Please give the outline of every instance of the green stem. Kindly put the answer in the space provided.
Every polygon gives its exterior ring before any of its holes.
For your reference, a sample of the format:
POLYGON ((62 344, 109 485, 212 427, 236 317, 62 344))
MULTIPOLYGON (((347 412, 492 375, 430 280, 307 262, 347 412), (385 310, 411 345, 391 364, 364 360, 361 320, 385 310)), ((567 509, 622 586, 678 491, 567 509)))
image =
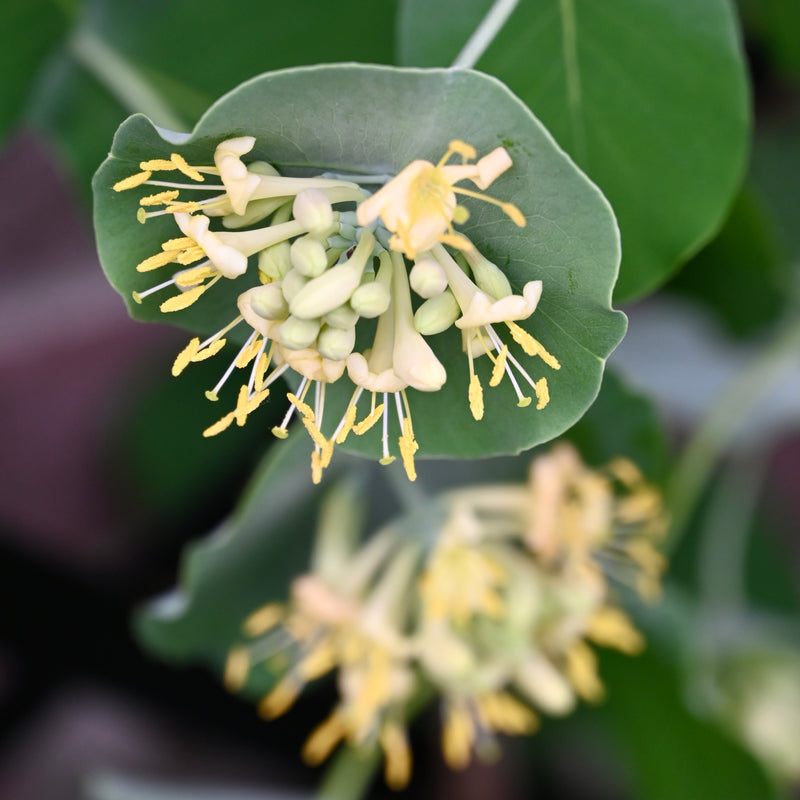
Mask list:
POLYGON ((364 797, 380 764, 381 754, 379 747, 374 746, 366 750, 348 746, 341 748, 328 768, 317 791, 316 797, 320 800, 360 800, 364 797))
POLYGON ((716 463, 750 412, 781 378, 797 367, 797 354, 800 349, 800 319, 795 318, 774 339, 725 389, 720 400, 700 424, 675 467, 668 489, 668 495, 673 525, 665 548, 674 549, 686 531, 688 524, 716 463))
POLYGON ((70 51, 82 66, 117 99, 120 104, 132 113, 141 112, 147 115, 156 125, 176 131, 186 130, 188 125, 164 100, 138 70, 87 28, 83 27, 75 31, 70 41, 70 51))

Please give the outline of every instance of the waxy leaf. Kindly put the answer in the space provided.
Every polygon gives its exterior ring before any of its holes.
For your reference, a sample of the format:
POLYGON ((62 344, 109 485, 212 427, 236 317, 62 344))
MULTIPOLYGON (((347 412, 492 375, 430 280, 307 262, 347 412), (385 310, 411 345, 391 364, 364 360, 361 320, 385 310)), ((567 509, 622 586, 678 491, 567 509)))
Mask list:
MULTIPOLYGON (((589 0, 521 0, 476 66, 504 81, 544 122, 556 138, 608 197, 616 212, 622 236, 623 262, 615 297, 622 301, 654 290, 719 227, 743 174, 748 143, 749 115, 746 69, 732 4, 727 0, 618 0, 612 3, 589 0)), ((402 0, 397 51, 402 64, 421 66, 445 66, 451 63, 492 6, 492 0, 402 0)))
MULTIPOLYGON (((145 116, 135 115, 120 127, 109 157, 95 176, 95 219, 101 260, 112 284, 125 296, 133 315, 140 319, 170 321, 202 334, 218 330, 237 314, 234 297, 257 282, 254 264, 244 278, 224 280, 188 309, 167 315, 159 312, 160 295, 135 305, 130 294, 153 286, 158 280, 136 271, 136 264, 159 251, 162 242, 178 233, 171 217, 152 218, 143 226, 136 221, 138 192, 115 193, 111 186, 139 170, 139 162, 179 152, 191 164, 210 164, 215 145, 231 136, 254 135, 257 140, 251 156, 269 161, 284 175, 308 175, 329 171, 359 174, 395 174, 416 158, 437 162, 453 138, 468 141, 481 155, 502 144, 510 153, 514 166, 491 185, 491 194, 518 206, 528 223, 520 229, 492 204, 466 200, 472 216, 459 229, 504 270, 517 294, 526 282, 541 279, 544 289, 537 311, 521 324, 561 362, 559 371, 512 349, 536 379, 547 377, 551 400, 546 409, 515 408, 516 397, 508 383, 485 391, 486 414, 480 423, 472 419, 467 402, 468 365, 455 327, 429 340, 449 379, 438 393, 408 392, 420 456, 474 457, 517 452, 557 436, 579 419, 597 395, 605 360, 624 334, 625 317, 611 309, 610 299, 619 264, 618 232, 612 210, 599 190, 581 172, 526 107, 497 80, 471 71, 411 70, 353 65, 332 65, 269 73, 247 82, 213 105, 188 137, 158 131, 145 116)), ((328 436, 353 388, 346 376, 330 387, 323 430, 328 436)), ((379 454, 378 432, 359 438, 351 435, 343 447, 372 455, 379 454)), ((476 365, 487 385, 491 366, 484 357, 476 365)), ((358 347, 369 347, 370 337, 365 332, 358 347)), ((399 434, 392 420, 391 442, 399 434)))

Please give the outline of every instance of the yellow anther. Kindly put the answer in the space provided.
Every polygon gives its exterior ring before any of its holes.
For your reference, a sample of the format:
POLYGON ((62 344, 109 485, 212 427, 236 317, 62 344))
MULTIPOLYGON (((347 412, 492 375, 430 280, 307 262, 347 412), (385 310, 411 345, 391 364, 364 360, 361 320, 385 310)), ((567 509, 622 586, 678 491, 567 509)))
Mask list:
POLYGON ((544 377, 535 383, 535 390, 537 398, 537 410, 541 410, 546 407, 549 402, 550 397, 549 394, 549 390, 546 378, 544 377))
POLYGON ((442 733, 442 748, 445 760, 452 769, 460 770, 466 768, 469 762, 471 750, 475 737, 475 725, 466 708, 449 706, 442 733))
POLYGON ((500 204, 500 207, 504 213, 508 215, 511 220, 519 227, 526 227, 526 219, 522 213, 514 204, 507 202, 500 204))
POLYGON ((331 440, 327 440, 321 451, 321 466, 323 469, 328 467, 332 458, 333 453, 334 449, 334 442, 331 440))
POLYGON ((477 374, 473 373, 471 377, 468 392, 469 403, 471 412, 475 420, 481 420, 484 414, 483 391, 479 380, 477 374))
POLYGON ((288 438, 288 429, 278 426, 274 426, 272 430, 273 435, 280 439, 284 439, 288 438))
POLYGON ((520 345, 527 355, 532 356, 538 356, 553 369, 560 369, 560 364, 558 360, 548 352, 540 342, 514 322, 506 322, 513 339, 520 345))
POLYGON ((177 356, 172 366, 172 375, 177 377, 194 359, 198 352, 200 341, 198 337, 194 337, 177 356))
POLYGON ((376 424, 383 414, 384 408, 384 404, 382 403, 375 407, 365 419, 353 426, 353 432, 357 435, 361 435, 367 432, 372 426, 376 424))
POLYGON ((328 440, 323 435, 320 430, 315 424, 311 418, 304 416, 302 421, 308 432, 310 437, 319 448, 323 448, 326 447, 328 440))
POLYGON ((175 261, 175 252, 161 252, 148 258, 139 263, 136 268, 138 272, 144 272, 153 270, 175 261))
POLYGON ((206 253, 200 246, 195 246, 186 249, 180 252, 175 259, 176 262, 182 265, 188 265, 205 257, 206 253))
POLYGON ((261 607, 249 615, 242 624, 242 629, 246 636, 251 637, 255 637, 260 636, 270 630, 283 620, 285 613, 283 606, 277 603, 271 603, 261 607))
POLYGON ((120 192, 141 185, 147 181, 152 177, 152 172, 147 170, 136 174, 115 183, 113 187, 114 191, 120 192))
POLYGON ((308 654, 297 666, 298 673, 307 681, 311 681, 323 676, 337 665, 336 654, 330 643, 326 643, 317 647, 308 654))
POLYGON ((291 392, 287 393, 287 398, 304 417, 312 421, 316 418, 314 412, 309 405, 308 405, 291 392))
POLYGON ((331 716, 317 727, 308 738, 302 750, 302 756, 305 762, 312 766, 322 763, 330 754, 340 741, 346 735, 347 729, 342 719, 338 713, 334 712, 331 716))
POLYGON ((585 700, 589 702, 596 702, 602 699, 605 693, 603 685, 597 674, 597 657, 592 649, 584 642, 579 640, 572 644, 566 654, 565 673, 578 694, 585 700))
POLYGON ((259 355, 256 367, 254 379, 254 388, 259 392, 263 386, 266 371, 269 365, 269 360, 265 351, 259 355))
POLYGON ((165 241, 161 246, 163 251, 179 251, 196 245, 196 241, 190 237, 179 237, 165 241))
POLYGON ((630 459, 623 457, 617 457, 610 462, 607 467, 608 471, 618 480, 627 487, 631 488, 644 481, 642 472, 630 459))
POLYGON ((590 621, 586 635, 599 645, 607 647, 613 647, 629 655, 636 655, 644 649, 645 643, 644 638, 624 612, 617 608, 607 606, 598 610, 590 621))
POLYGON ((448 150, 456 153, 466 159, 471 160, 476 158, 477 153, 474 147, 460 140, 453 140, 449 142, 448 150))
POLYGON ((345 416, 343 425, 336 437, 336 443, 340 444, 343 443, 350 432, 354 427, 357 409, 355 404, 351 404, 347 409, 345 416))
POLYGON ((474 249, 473 243, 464 235, 453 232, 444 234, 439 237, 439 241, 443 244, 446 244, 459 250, 466 251, 470 251, 474 249))
POLYGON ((322 469, 321 459, 319 451, 314 450, 311 455, 311 460, 312 482, 316 485, 321 483, 323 467, 322 469))
POLYGON ((202 437, 209 438, 222 432, 230 426, 233 421, 235 416, 234 412, 230 412, 205 430, 203 432, 202 437))
POLYGON ((179 190, 167 190, 141 198, 139 202, 140 206, 151 206, 164 204, 175 199, 179 196, 179 190))
POLYGON ((250 668, 250 658, 248 650, 244 647, 235 647, 228 654, 224 670, 223 683, 226 689, 231 692, 239 692, 245 685, 250 668))
POLYGON ((176 284, 182 287, 190 287, 203 281, 215 273, 215 268, 210 265, 203 265, 186 271, 176 276, 175 279, 176 284))
POLYGON ((412 770, 412 755, 406 735, 399 725, 395 723, 386 723, 381 729, 379 737, 385 756, 384 776, 387 784, 393 790, 401 790, 408 784, 412 770))
POLYGON ((263 339, 256 337, 250 345, 239 353, 236 359, 235 364, 237 368, 244 368, 256 357, 263 343, 263 339))
POLYGON ((160 310, 165 313, 182 310, 192 305, 205 291, 209 284, 205 284, 188 290, 182 293, 172 297, 165 301, 160 305, 160 310))
POLYGON ((189 165, 182 156, 177 153, 172 153, 170 159, 175 168, 191 179, 200 182, 204 182, 204 177, 194 168, 189 165))
POLYGON ((249 398, 247 409, 247 414, 251 413, 261 405, 266 400, 270 393, 269 387, 258 391, 249 398))
POLYGON ((504 344, 495 361, 489 383, 490 387, 496 387, 501 381, 505 369, 508 352, 508 346, 504 344))
POLYGON ((297 683, 290 677, 286 677, 279 681, 270 693, 265 696, 258 705, 258 711, 259 715, 267 719, 273 719, 285 713, 294 703, 299 693, 300 688, 297 683))
POLYGON ((246 422, 248 411, 247 407, 249 392, 247 384, 241 386, 237 399, 236 407, 234 413, 237 426, 243 427, 246 422))
POLYGON ((413 456, 418 448, 417 444, 413 439, 408 437, 405 434, 399 437, 399 448, 404 468, 410 481, 415 481, 417 477, 414 460, 413 456))
POLYGON ((147 161, 140 162, 140 169, 152 171, 171 171, 177 169, 176 165, 171 160, 161 159, 154 159, 147 161))

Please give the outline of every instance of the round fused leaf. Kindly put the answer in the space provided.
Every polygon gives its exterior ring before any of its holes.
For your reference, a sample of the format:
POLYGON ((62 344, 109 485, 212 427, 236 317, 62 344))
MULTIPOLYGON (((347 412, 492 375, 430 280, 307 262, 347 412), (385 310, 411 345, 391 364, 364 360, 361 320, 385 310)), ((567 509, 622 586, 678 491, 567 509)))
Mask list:
MULTIPOLYGON (((213 105, 188 137, 157 130, 144 115, 133 116, 119 128, 110 156, 95 175, 95 218, 100 256, 111 283, 124 295, 135 318, 174 322, 192 331, 210 334, 236 316, 235 296, 257 282, 254 264, 244 278, 222 281, 188 309, 165 315, 158 310, 158 294, 138 306, 129 298, 159 282, 148 274, 136 273, 135 264, 160 251, 161 242, 176 235, 176 224, 167 216, 152 219, 142 226, 136 220, 140 191, 113 192, 114 183, 138 171, 140 162, 179 152, 191 164, 210 164, 215 145, 232 136, 253 135, 257 140, 251 157, 269 161, 284 175, 309 175, 327 171, 362 174, 395 174, 416 158, 437 162, 453 138, 468 141, 482 155, 502 144, 510 153, 514 166, 491 185, 491 195, 516 204, 528 222, 520 229, 492 204, 466 199, 471 216, 460 228, 482 252, 504 270, 518 294, 527 281, 542 280, 543 294, 536 313, 521 324, 562 364, 559 371, 521 353, 503 325, 495 326, 534 379, 547 378, 551 401, 544 409, 514 407, 517 399, 507 379, 495 389, 488 386, 491 364, 485 355, 475 362, 484 387, 485 415, 479 423, 472 418, 467 401, 468 367, 459 332, 455 327, 428 340, 449 374, 443 389, 433 393, 408 391, 419 456, 473 457, 517 452, 555 437, 579 419, 597 395, 606 358, 625 333, 625 316, 611 309, 611 294, 619 266, 619 237, 614 215, 602 194, 565 154, 531 112, 500 81, 473 71, 400 69, 351 65, 332 65, 273 72, 248 81, 213 105)), ((353 388, 346 376, 330 386, 323 429, 329 436, 353 388)), ((378 431, 362 437, 350 436, 343 447, 371 455, 379 453, 378 431)), ((358 348, 369 347, 369 331, 361 331, 358 348)), ((398 432, 394 418, 390 438, 396 444, 398 432)))
MULTIPOLYGON (((739 185, 746 162, 750 120, 746 68, 733 5, 729 0, 618 0, 610 3, 593 0, 545 0, 520 2, 476 65, 504 81, 538 114, 557 139, 611 200, 619 221, 624 255, 615 297, 626 301, 652 291, 717 231, 739 185)), ((402 0, 398 31, 398 52, 401 63, 418 66, 449 65, 493 5, 491 0, 402 0)))

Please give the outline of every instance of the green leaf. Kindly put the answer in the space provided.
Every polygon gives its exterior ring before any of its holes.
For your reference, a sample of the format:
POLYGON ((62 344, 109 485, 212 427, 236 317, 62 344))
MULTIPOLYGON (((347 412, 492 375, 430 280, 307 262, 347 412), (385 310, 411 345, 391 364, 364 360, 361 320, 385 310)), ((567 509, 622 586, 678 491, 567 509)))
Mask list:
MULTIPOLYGON (((618 0, 612 4, 587 0, 523 0, 476 66, 504 81, 536 112, 552 133, 609 198, 619 219, 624 257, 615 297, 623 301, 641 296, 655 288, 718 229, 741 178, 746 156, 749 117, 746 73, 735 19, 729 0, 618 0)), ((492 4, 489 0, 402 0, 397 44, 400 63, 421 66, 449 65, 492 4)))
MULTIPOLYGON (((143 115, 132 116, 118 131, 110 156, 95 176, 95 219, 100 257, 112 284, 126 297, 132 314, 140 319, 165 320, 153 298, 138 306, 130 301, 132 290, 142 291, 156 282, 150 275, 137 273, 134 265, 160 250, 160 243, 177 234, 173 220, 159 216, 141 227, 135 220, 140 191, 112 192, 113 183, 138 171, 140 161, 180 151, 191 163, 208 164, 219 140, 248 133, 258 136, 253 156, 268 159, 285 174, 316 172, 395 173, 416 158, 439 159, 451 138, 466 139, 483 154, 503 142, 514 160, 514 167, 493 184, 493 193, 519 206, 529 223, 520 230, 493 205, 468 201, 472 216, 462 228, 483 253, 503 267, 517 292, 529 280, 542 279, 545 288, 537 312, 523 324, 562 363, 559 371, 530 362, 536 379, 546 374, 552 400, 544 410, 514 409, 513 424, 507 424, 513 393, 509 384, 485 392, 486 418, 474 422, 467 404, 468 364, 455 328, 430 339, 449 376, 443 389, 435 393, 409 392, 416 435, 424 456, 474 457, 517 452, 558 435, 580 418, 597 394, 606 358, 624 334, 625 317, 609 307, 620 254, 614 215, 600 192, 572 163, 532 114, 498 81, 478 73, 463 71, 411 70, 345 65, 282 71, 255 78, 220 100, 205 114, 189 138, 177 146, 166 141, 143 115)), ((254 276, 215 287, 188 310, 172 314, 169 319, 191 330, 209 334, 236 316, 235 296, 256 282, 254 276)), ((331 386, 327 424, 332 429, 353 389, 347 378, 331 386)), ((381 451, 376 434, 347 439, 346 447, 374 456, 381 451)), ((477 363, 485 384, 489 375, 488 359, 477 363)), ((393 422, 392 442, 399 435, 393 422)))
POLYGON ((26 0, 26 2, 4 2, 0 8, 0 75, 4 76, 3 89, 0 93, 0 142, 4 138, 16 121, 29 96, 43 63, 50 51, 62 36, 67 27, 67 19, 58 4, 52 0, 26 0))

